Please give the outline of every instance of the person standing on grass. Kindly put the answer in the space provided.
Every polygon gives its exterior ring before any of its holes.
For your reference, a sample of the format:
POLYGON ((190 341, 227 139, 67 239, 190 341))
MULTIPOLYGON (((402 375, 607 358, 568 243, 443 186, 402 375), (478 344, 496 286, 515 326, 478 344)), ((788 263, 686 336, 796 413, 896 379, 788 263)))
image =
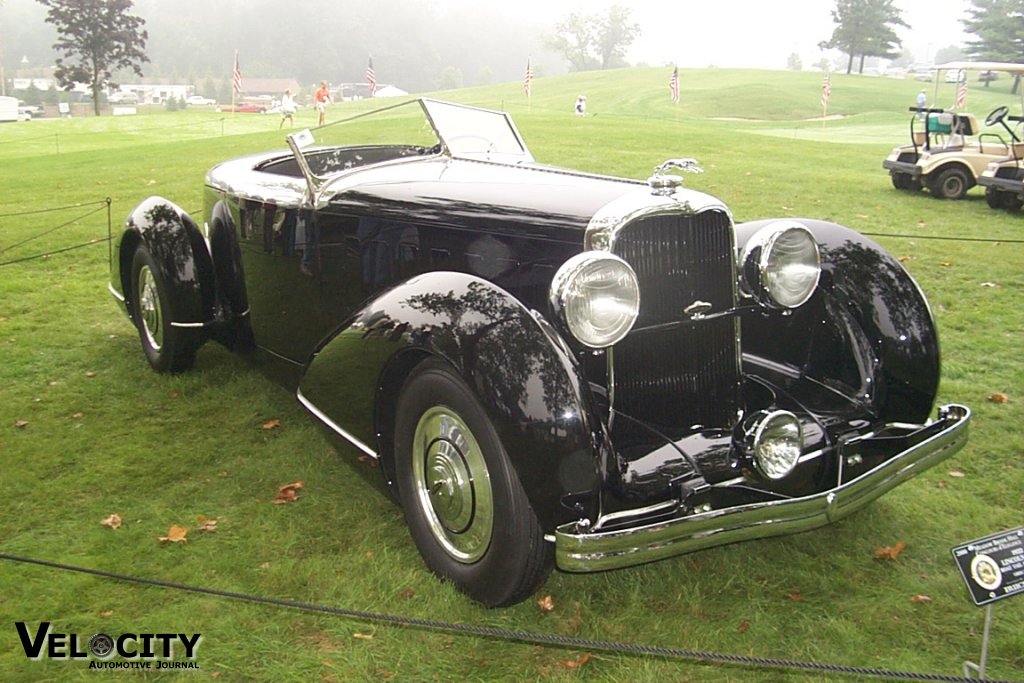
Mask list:
POLYGON ((279 125, 279 129, 283 128, 283 124, 286 119, 289 121, 290 127, 295 124, 293 116, 296 109, 296 104, 293 97, 292 97, 290 89, 286 89, 282 97, 280 105, 281 111, 281 120, 279 125))
POLYGON ((327 106, 332 100, 326 79, 322 80, 318 88, 314 93, 314 101, 318 114, 318 125, 324 125, 326 116, 326 110, 327 106))

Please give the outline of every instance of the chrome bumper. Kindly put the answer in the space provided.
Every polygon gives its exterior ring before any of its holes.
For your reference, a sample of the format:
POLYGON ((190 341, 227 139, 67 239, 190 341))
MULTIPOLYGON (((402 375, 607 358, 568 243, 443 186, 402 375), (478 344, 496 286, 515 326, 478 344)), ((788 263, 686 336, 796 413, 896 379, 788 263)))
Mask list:
POLYGON ((629 528, 588 533, 575 522, 557 527, 555 534, 556 564, 560 569, 573 572, 590 572, 636 565, 724 544, 798 532, 826 525, 851 514, 886 492, 954 454, 966 444, 971 413, 966 406, 951 404, 940 409, 938 419, 913 432, 914 444, 877 467, 846 483, 824 492, 800 498, 767 502, 709 511, 629 528))

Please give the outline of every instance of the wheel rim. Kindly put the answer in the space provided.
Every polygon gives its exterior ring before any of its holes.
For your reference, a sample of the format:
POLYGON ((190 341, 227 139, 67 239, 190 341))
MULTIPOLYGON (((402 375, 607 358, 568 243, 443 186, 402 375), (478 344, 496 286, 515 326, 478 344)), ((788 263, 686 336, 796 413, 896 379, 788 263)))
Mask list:
POLYGON ((149 266, 143 265, 138 274, 137 299, 139 303, 140 319, 141 326, 149 344, 154 350, 160 351, 163 326, 163 319, 157 287, 153 273, 149 266))
POLYGON ((414 434, 412 471, 417 503, 433 536, 447 554, 460 563, 473 563, 483 556, 490 544, 494 520, 494 511, 492 489, 484 455, 470 429, 458 414, 446 407, 436 406, 426 411, 419 420, 414 434))
POLYGON ((964 184, 963 179, 956 175, 952 175, 945 179, 942 187, 944 195, 949 198, 956 198, 963 192, 964 184))

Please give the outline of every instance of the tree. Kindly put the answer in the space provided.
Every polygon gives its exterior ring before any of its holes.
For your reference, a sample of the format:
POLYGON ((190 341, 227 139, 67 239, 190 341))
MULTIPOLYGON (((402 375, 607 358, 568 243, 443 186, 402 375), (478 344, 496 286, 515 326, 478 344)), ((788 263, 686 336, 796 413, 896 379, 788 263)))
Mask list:
POLYGON ((55 25, 59 37, 53 48, 64 56, 57 59, 54 75, 64 89, 71 89, 76 82, 90 85, 95 115, 100 114, 100 94, 112 83, 113 74, 120 69, 132 69, 138 76, 142 76, 141 63, 149 61, 144 51, 148 34, 143 28, 145 20, 129 13, 133 6, 132 0, 37 0, 48 9, 46 22, 55 25))
POLYGON ((866 57, 895 57, 902 42, 895 32, 895 26, 910 27, 902 18, 900 10, 893 6, 893 0, 836 0, 836 6, 832 13, 833 21, 837 25, 830 40, 819 43, 820 48, 836 48, 848 54, 847 73, 851 73, 855 56, 860 58, 858 73, 863 73, 864 61, 866 57))
POLYGON ((584 15, 577 12, 571 13, 557 25, 555 35, 546 37, 545 42, 548 47, 560 53, 570 64, 570 70, 579 71, 614 68, 626 65, 625 51, 641 33, 640 25, 629 21, 630 9, 615 4, 607 10, 606 14, 584 15))
MULTIPOLYGON (((969 17, 963 21, 966 32, 977 36, 977 40, 967 41, 966 52, 971 59, 1019 63, 1024 61, 1024 0, 972 0, 972 6, 967 11, 969 17)), ((1015 95, 1020 85, 1020 74, 1015 75, 1012 91, 1015 95)))
POLYGON ((787 60, 787 69, 795 71, 801 71, 803 67, 802 66, 802 61, 798 53, 795 52, 790 54, 787 60))

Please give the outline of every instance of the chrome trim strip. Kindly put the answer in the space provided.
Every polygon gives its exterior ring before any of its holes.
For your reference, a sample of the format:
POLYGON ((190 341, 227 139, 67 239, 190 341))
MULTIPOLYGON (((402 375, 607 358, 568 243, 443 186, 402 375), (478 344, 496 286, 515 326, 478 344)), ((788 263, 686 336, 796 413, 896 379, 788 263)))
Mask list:
POLYGON ((556 528, 556 565, 564 571, 590 572, 636 565, 724 544, 798 532, 823 526, 847 516, 891 489, 951 456, 967 443, 971 410, 964 405, 952 404, 939 409, 939 420, 921 428, 933 432, 919 443, 896 455, 880 466, 843 485, 811 496, 779 501, 772 501, 705 512, 621 530, 587 533, 574 522, 556 528))
POLYGON ((381 457, 374 450, 354 436, 339 426, 323 413, 302 394, 301 390, 297 390, 296 397, 301 404, 329 428, 357 448, 374 459, 378 459, 381 457))
POLYGON ((670 500, 650 505, 645 507, 609 513, 601 516, 596 524, 591 528, 591 532, 595 532, 607 524, 623 519, 659 513, 665 511, 669 511, 678 506, 678 502, 674 500, 670 500))
POLYGON ((202 328, 206 326, 206 323, 201 322, 195 323, 171 322, 170 326, 178 328, 202 328))
POLYGON ((109 293, 122 303, 125 303, 126 299, 125 299, 124 295, 117 291, 113 286, 113 284, 108 282, 107 287, 109 293))

